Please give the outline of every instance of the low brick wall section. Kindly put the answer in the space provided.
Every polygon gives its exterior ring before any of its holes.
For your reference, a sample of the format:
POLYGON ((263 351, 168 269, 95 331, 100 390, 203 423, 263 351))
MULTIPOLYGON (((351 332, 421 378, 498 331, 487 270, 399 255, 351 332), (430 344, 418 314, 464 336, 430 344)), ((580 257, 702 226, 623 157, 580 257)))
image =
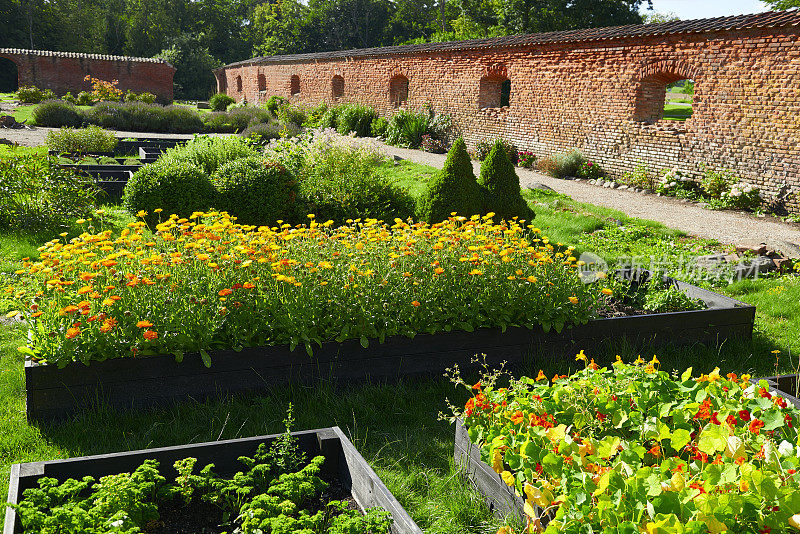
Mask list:
POLYGON ((60 96, 68 92, 76 93, 91 89, 89 82, 83 80, 87 75, 107 81, 118 80, 118 87, 124 91, 147 92, 155 94, 161 103, 170 103, 173 99, 173 77, 176 69, 164 60, 156 58, 141 58, 65 52, 0 48, 0 56, 12 61, 17 65, 19 86, 33 85, 43 89, 51 89, 60 96))
POLYGON ((469 145, 499 136, 512 141, 519 147, 544 157, 577 148, 616 177, 645 163, 653 173, 672 166, 699 178, 704 164, 717 169, 728 169, 761 189, 767 203, 795 212, 800 211, 800 147, 800 12, 790 11, 728 18, 498 38, 485 40, 260 58, 228 65, 215 71, 219 89, 239 101, 262 102, 273 93, 303 104, 357 102, 371 105, 386 117, 400 105, 414 110, 429 102, 436 111, 450 114, 469 145), (661 119, 667 83, 689 78, 695 82, 693 116, 684 122, 661 119), (511 85, 508 106, 504 106, 502 85, 507 79, 511 85))

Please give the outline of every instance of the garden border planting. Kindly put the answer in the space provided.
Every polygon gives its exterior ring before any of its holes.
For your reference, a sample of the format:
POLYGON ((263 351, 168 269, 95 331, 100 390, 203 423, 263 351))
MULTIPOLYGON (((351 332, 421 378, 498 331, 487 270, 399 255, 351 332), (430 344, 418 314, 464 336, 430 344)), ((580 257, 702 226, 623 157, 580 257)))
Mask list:
POLYGON ((504 519, 510 516, 518 516, 523 523, 525 523, 524 500, 515 493, 514 489, 506 484, 499 475, 487 464, 481 460, 480 447, 472 443, 461 419, 456 419, 455 428, 454 458, 456 466, 462 470, 463 474, 473 487, 483 495, 489 508, 497 518, 504 519))
POLYGON ((198 400, 219 395, 258 391, 286 384, 313 384, 329 382, 336 386, 366 381, 393 382, 403 378, 437 376, 456 363, 463 369, 478 368, 472 360, 476 354, 486 354, 487 364, 498 365, 505 360, 511 368, 520 367, 539 351, 568 357, 578 350, 613 339, 626 338, 632 343, 654 345, 669 343, 682 344, 701 342, 718 344, 729 338, 751 338, 756 307, 679 281, 679 288, 691 297, 703 299, 709 308, 702 310, 596 319, 558 333, 514 327, 503 332, 498 328, 482 328, 472 332, 456 331, 419 335, 412 339, 401 336, 389 337, 381 344, 374 340, 366 349, 356 340, 323 343, 310 358, 302 349, 292 352, 288 345, 245 348, 241 351, 219 350, 210 353, 212 365, 206 368, 199 353, 186 354, 181 364, 170 354, 139 358, 126 358, 92 362, 88 366, 76 361, 61 369, 56 366, 25 361, 25 377, 28 421, 45 421, 61 419, 92 408, 107 407, 127 409, 169 404, 190 399, 198 400))
MULTIPOLYGON (((783 375, 764 377, 760 380, 766 380, 770 387, 775 390, 788 402, 800 409, 800 398, 795 397, 795 381, 800 379, 800 375, 796 374, 787 374, 783 375)), ((757 384, 760 379, 752 379, 751 382, 757 384)))
MULTIPOLYGON (((80 478, 88 475, 97 478, 113 474, 134 471, 146 458, 159 461, 162 474, 176 461, 191 457, 196 458, 200 467, 214 462, 215 470, 223 474, 231 474, 242 468, 237 458, 241 456, 252 456, 259 444, 271 442, 281 435, 271 435, 106 454, 50 461, 16 464, 11 466, 8 502, 17 504, 25 489, 36 487, 37 480, 43 476, 56 478, 62 481, 67 478, 80 478)), ((327 459, 322 467, 324 474, 338 478, 362 510, 371 507, 379 507, 391 513, 393 521, 391 532, 395 534, 423 534, 421 530, 338 426, 320 429, 291 432, 299 441, 299 448, 310 456, 323 455, 327 459)), ((17 534, 22 531, 16 521, 17 516, 14 510, 7 507, 3 534, 17 534)))

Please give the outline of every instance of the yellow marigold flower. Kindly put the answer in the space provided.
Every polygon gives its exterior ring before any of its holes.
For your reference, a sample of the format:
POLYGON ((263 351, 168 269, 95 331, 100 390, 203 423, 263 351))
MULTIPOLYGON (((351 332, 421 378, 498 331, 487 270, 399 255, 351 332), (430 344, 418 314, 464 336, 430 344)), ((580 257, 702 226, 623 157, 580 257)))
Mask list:
POLYGON ((534 276, 528 276, 527 279, 527 281, 531 283, 535 283, 537 282, 537 278, 534 276))
POLYGON ((414 307, 419 307, 421 305, 419 301, 415 300, 411 302, 414 307))
POLYGON ((574 296, 570 296, 569 299, 569 301, 573 304, 578 304, 579 300, 578 298, 574 296))
POLYGON ((141 210, 137 212, 137 217, 145 217, 147 214, 148 213, 144 210, 141 210))
POLYGON ((153 324, 147 320, 141 320, 137 322, 137 327, 142 328, 148 328, 153 326, 153 324))
POLYGON ((483 273, 483 271, 476 269, 474 269, 469 272, 470 275, 482 275, 483 273))
POLYGON ((93 290, 92 286, 83 286, 78 290, 78 294, 82 294, 81 295, 91 292, 93 290))
POLYGON ((639 365, 640 365, 646 362, 640 357, 642 356, 638 356, 636 360, 635 359, 634 364, 639 365))
POLYGON ((154 213, 159 213, 163 212, 163 209, 159 208, 156 208, 154 211, 154 213))

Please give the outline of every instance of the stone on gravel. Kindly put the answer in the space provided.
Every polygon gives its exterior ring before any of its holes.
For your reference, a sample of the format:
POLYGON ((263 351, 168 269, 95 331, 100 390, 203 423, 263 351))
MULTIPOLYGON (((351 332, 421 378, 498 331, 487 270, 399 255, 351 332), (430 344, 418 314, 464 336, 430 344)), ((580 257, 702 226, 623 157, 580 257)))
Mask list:
POLYGON ((787 241, 775 239, 767 239, 767 247, 778 252, 787 258, 794 259, 800 259, 800 247, 796 244, 787 241))
POLYGON ((773 260, 765 256, 758 256, 749 263, 744 263, 740 264, 734 269, 734 278, 748 278, 757 276, 757 274, 763 274, 777 269, 777 267, 773 261, 773 260))
POLYGON ((532 190, 536 190, 555 191, 552 188, 542 183, 538 182, 532 182, 525 187, 528 189, 532 190))
POLYGON ((643 193, 648 195, 653 194, 653 191, 649 189, 643 189, 642 192, 643 193))
POLYGON ((766 254, 767 250, 767 243, 761 242, 754 240, 746 240, 748 241, 743 241, 736 245, 735 249, 738 254, 750 252, 758 256, 766 254))

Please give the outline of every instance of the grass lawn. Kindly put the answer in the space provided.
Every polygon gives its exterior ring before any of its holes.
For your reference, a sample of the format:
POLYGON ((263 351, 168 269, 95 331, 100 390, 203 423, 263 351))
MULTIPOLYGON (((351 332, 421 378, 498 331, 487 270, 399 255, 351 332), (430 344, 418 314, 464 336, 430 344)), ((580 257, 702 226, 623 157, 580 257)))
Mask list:
POLYGON ((31 155, 45 155, 49 152, 47 146, 43 145, 35 147, 0 145, 0 160, 16 156, 31 155))
POLYGON ((665 105, 664 109, 663 118, 669 120, 685 121, 687 119, 692 116, 692 107, 687 105, 670 103, 665 105))
POLYGON ((16 94, 17 93, 11 92, 0 92, 0 101, 13 101, 17 99, 16 94))
MULTIPOLYGON (((431 533, 495 533, 501 524, 495 521, 477 494, 462 481, 452 462, 453 428, 436 416, 447 409, 445 398, 461 404, 465 399, 443 378, 392 385, 359 385, 339 389, 299 387, 274 389, 260 396, 239 396, 223 400, 190 402, 179 407, 125 414, 101 411, 86 413, 71 422, 49 426, 30 425, 25 421, 23 356, 15 349, 25 341, 24 328, 0 322, 0 405, 5 415, 0 421, 0 495, 5 495, 11 463, 224 439, 280 432, 287 403, 294 403, 297 430, 339 424, 424 531, 431 533)), ((586 347, 587 354, 603 365, 612 362, 616 353, 633 360, 639 353, 648 358, 657 353, 664 369, 681 369, 693 365, 696 374, 720 367, 724 372, 771 374, 776 370, 772 349, 781 349, 778 371, 789 371, 789 353, 796 360, 800 350, 800 278, 786 276, 738 283, 722 288, 725 293, 758 306, 756 330, 753 341, 726 343, 717 349, 702 346, 649 348, 640 351, 614 339, 602 347, 586 347)), ((553 192, 525 191, 525 197, 538 215, 533 222, 555 241, 576 246, 581 251, 593 251, 609 261, 627 255, 665 255, 673 259, 688 253, 706 253, 723 248, 711 241, 692 238, 654 222, 630 218, 617 211, 581 203, 553 192)), ((48 234, 0 233, 0 272, 11 278, 22 257, 36 257, 36 247, 58 232, 48 234)), ((402 160, 398 165, 385 165, 380 170, 417 196, 437 169, 402 160)), ((532 354, 530 367, 520 371, 535 374, 540 367, 549 375, 576 369, 574 361, 555 360, 547 354, 532 354)), ((132 219, 118 209, 110 209, 116 227, 123 227, 132 219)), ((0 300, 0 312, 6 312, 10 303, 0 300)), ((71 235, 81 230, 69 228, 71 235)), ((300 351, 297 358, 307 357, 300 351)))

